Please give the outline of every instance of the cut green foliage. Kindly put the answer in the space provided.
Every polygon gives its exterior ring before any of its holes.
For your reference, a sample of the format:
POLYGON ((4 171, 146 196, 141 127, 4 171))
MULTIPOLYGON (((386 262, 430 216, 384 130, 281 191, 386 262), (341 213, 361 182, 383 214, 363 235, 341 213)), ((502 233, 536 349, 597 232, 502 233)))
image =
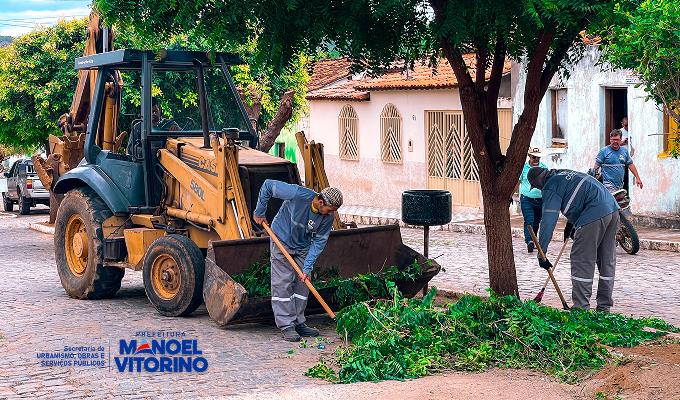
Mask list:
POLYGON ((337 379, 318 364, 307 374, 343 383, 392 379, 416 378, 445 369, 480 371, 493 367, 534 369, 556 377, 566 382, 573 382, 604 365, 606 361, 612 358, 605 346, 633 346, 661 336, 667 331, 679 331, 674 327, 661 320, 650 318, 637 319, 615 314, 576 310, 568 312, 540 305, 532 301, 523 302, 513 296, 501 297, 493 293, 488 299, 467 295, 445 309, 437 309, 432 305, 437 289, 431 289, 423 299, 404 299, 395 289, 390 288, 393 299, 359 303, 349 306, 337 314, 337 332, 350 343, 337 349, 337 379), (645 326, 659 331, 646 331, 645 326))
POLYGON ((269 260, 269 255, 264 260, 252 264, 247 270, 240 274, 234 275, 232 278, 246 288, 249 297, 264 297, 271 296, 271 266, 269 260))
POLYGON ((309 377, 322 379, 328 381, 333 381, 337 379, 337 374, 332 368, 328 367, 324 361, 319 361, 316 365, 311 368, 304 374, 309 377))
MULTIPOLYGON (((388 297, 387 282, 413 281, 421 275, 423 267, 415 260, 411 264, 401 269, 396 266, 391 266, 378 273, 360 274, 351 278, 341 278, 335 269, 326 269, 312 275, 312 281, 317 289, 336 287, 334 294, 335 303, 341 308, 362 301, 388 297)), ((245 287, 250 297, 266 297, 271 295, 270 281, 271 273, 271 266, 267 257, 264 260, 253 264, 244 272, 233 276, 233 279, 245 287)))

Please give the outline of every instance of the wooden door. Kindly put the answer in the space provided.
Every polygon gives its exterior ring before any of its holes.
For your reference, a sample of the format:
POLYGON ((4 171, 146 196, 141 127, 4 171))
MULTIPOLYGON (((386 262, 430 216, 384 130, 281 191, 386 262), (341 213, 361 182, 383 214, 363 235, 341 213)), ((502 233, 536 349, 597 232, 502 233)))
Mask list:
MULTIPOLYGON (((425 115, 427 152, 428 188, 448 190, 452 193, 452 205, 481 208, 482 202, 478 168, 473 156, 473 149, 467 131, 462 111, 426 111, 425 115)), ((498 113, 501 150, 505 152, 509 144, 512 131, 512 109, 499 109, 498 113)))

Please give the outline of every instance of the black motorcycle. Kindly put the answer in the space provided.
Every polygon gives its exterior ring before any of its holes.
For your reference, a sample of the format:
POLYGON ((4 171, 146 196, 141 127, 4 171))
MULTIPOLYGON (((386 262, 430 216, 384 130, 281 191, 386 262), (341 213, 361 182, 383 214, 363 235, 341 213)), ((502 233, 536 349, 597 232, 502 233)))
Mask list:
POLYGON ((620 189, 613 192, 612 193, 619 206, 620 221, 620 225, 616 235, 616 239, 618 243, 627 253, 632 255, 638 252, 640 248, 640 244, 638 235, 633 225, 627 217, 627 215, 631 215, 630 206, 630 201, 626 189, 620 189))
MULTIPOLYGON (((617 243, 629 254, 634 255, 640 250, 640 244, 638 234, 628 217, 632 215, 630 208, 630 199, 627 190, 623 189, 620 189, 612 191, 611 188, 607 187, 610 191, 619 205, 620 225, 616 235, 617 243)), ((587 173, 595 178, 602 183, 603 181, 599 170, 589 169, 587 173)))

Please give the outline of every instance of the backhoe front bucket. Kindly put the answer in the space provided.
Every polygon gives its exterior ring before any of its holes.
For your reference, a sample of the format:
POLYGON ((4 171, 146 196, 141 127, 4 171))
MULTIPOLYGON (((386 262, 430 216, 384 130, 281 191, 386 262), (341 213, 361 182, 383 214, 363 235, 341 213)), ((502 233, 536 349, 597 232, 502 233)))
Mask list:
MULTIPOLYGON (((326 246, 316 263, 315 268, 317 272, 334 269, 343 277, 352 277, 362 273, 379 272, 386 268, 394 265, 401 269, 406 267, 416 261, 423 266, 422 275, 414 281, 396 282, 401 292, 408 297, 412 297, 421 290, 441 268, 434 260, 428 265, 422 255, 402 243, 400 231, 398 225, 389 225, 332 231, 326 246)), ((243 272, 256 262, 267 261, 270 245, 269 236, 250 239, 215 241, 210 244, 207 254, 204 287, 204 298, 210 317, 222 326, 232 323, 261 322, 273 320, 270 297, 248 297, 246 289, 230 277, 243 272)), ((307 315, 323 313, 323 309, 311 295, 307 307, 307 315)), ((333 295, 335 288, 329 287, 318 290, 333 309, 334 307, 333 295)))

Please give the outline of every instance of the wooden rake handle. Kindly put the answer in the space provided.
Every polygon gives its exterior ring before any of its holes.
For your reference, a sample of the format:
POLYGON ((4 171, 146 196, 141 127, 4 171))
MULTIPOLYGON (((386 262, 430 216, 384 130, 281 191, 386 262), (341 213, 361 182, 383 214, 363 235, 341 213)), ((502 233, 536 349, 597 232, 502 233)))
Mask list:
MULTIPOLYGON (((565 240, 564 243, 558 255, 551 271, 554 273, 555 270, 562 256, 567 244, 568 240, 568 238, 566 242, 565 240)), ((545 281, 543 287, 544 291, 547 286, 548 282, 550 281, 550 277, 548 276, 545 281)))
MULTIPOLYGON (((262 225, 277 246, 287 259, 301 280, 304 274, 295 261, 290 255, 282 244, 278 238, 273 232, 269 226, 267 222, 263 222, 262 225)), ((309 280, 310 279, 305 279, 304 282, 311 292, 319 302, 331 318, 335 318, 337 316, 335 314, 317 291, 309 280)))
MULTIPOLYGON (((563 308, 568 311, 569 307, 560 289, 551 269, 547 270, 550 280, 551 280, 562 303, 563 308)), ((532 226, 528 224, 527 228, 538 251, 539 255, 543 260, 548 260, 543 250, 540 245, 532 226)))

